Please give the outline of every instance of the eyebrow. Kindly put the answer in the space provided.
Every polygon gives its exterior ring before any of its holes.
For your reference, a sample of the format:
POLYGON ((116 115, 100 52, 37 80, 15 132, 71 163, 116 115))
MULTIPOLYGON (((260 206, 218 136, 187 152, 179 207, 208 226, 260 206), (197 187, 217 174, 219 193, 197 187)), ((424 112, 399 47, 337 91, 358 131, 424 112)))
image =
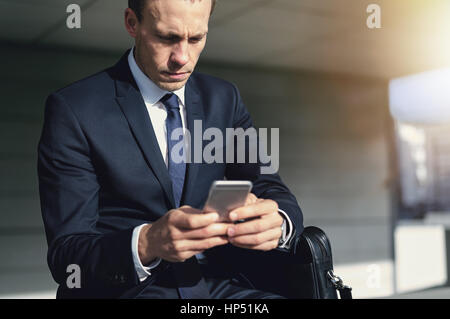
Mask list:
MULTIPOLYGON (((166 37, 175 38, 177 39, 181 39, 184 38, 177 33, 172 31, 170 31, 167 33, 164 32, 159 30, 157 30, 155 31, 156 35, 166 37)), ((203 32, 192 35, 190 38, 202 38, 208 34, 208 31, 204 32, 203 32)))

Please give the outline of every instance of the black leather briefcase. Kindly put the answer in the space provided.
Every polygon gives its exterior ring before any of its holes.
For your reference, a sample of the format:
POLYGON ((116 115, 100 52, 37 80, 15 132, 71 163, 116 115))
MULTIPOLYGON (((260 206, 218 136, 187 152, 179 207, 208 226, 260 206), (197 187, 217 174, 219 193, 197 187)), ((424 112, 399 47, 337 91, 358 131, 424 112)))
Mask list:
POLYGON ((251 252, 247 250, 240 255, 238 259, 243 266, 241 270, 246 278, 248 278, 255 288, 264 291, 272 292, 290 299, 341 299, 352 299, 351 288, 343 284, 342 280, 333 273, 333 262, 330 241, 324 232, 319 228, 310 226, 305 228, 304 231, 292 248, 290 253, 273 250, 269 252, 251 252))
POLYGON ((298 297, 317 299, 337 299, 339 294, 341 299, 352 299, 351 288, 343 283, 342 279, 334 274, 333 267, 332 252, 330 242, 326 234, 321 229, 311 226, 306 227, 295 246, 294 256, 301 264, 301 269, 304 273, 299 275, 300 278, 310 278, 309 285, 300 285, 301 289, 298 292, 298 297))

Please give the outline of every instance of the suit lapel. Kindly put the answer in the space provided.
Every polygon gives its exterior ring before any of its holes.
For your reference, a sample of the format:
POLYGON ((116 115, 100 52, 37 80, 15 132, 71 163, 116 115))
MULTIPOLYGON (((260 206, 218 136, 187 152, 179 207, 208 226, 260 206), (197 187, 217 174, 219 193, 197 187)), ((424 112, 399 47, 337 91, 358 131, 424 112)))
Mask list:
POLYGON ((120 106, 128 122, 136 140, 141 149, 144 156, 147 162, 160 183, 172 207, 175 206, 170 176, 161 153, 157 140, 147 109, 129 68, 127 59, 129 50, 115 67, 116 73, 116 91, 117 93, 116 100, 120 106))
POLYGON ((194 163, 193 145, 194 139, 194 120, 204 120, 204 116, 203 107, 201 103, 200 95, 196 86, 193 78, 191 77, 186 84, 185 97, 187 120, 187 127, 191 134, 191 163, 187 163, 187 172, 185 180, 184 189, 182 200, 182 203, 187 202, 192 195, 195 190, 195 183, 201 163, 194 163))

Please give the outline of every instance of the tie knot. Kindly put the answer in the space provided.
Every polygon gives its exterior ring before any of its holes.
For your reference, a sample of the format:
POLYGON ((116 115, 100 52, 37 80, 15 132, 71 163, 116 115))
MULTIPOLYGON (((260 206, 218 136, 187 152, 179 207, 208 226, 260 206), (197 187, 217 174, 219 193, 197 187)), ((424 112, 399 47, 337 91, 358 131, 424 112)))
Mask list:
POLYGON ((180 110, 179 109, 178 97, 173 93, 168 93, 160 100, 168 109, 176 110, 180 110))

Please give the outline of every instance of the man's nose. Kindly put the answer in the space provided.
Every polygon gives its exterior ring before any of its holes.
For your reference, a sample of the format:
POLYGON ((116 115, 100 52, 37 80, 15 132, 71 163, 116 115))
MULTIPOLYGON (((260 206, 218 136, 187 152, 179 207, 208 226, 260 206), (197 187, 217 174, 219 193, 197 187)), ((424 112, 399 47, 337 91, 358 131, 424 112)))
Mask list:
POLYGON ((178 43, 173 47, 173 48, 170 59, 172 63, 178 66, 182 66, 186 65, 189 61, 188 45, 187 41, 183 41, 178 43))

